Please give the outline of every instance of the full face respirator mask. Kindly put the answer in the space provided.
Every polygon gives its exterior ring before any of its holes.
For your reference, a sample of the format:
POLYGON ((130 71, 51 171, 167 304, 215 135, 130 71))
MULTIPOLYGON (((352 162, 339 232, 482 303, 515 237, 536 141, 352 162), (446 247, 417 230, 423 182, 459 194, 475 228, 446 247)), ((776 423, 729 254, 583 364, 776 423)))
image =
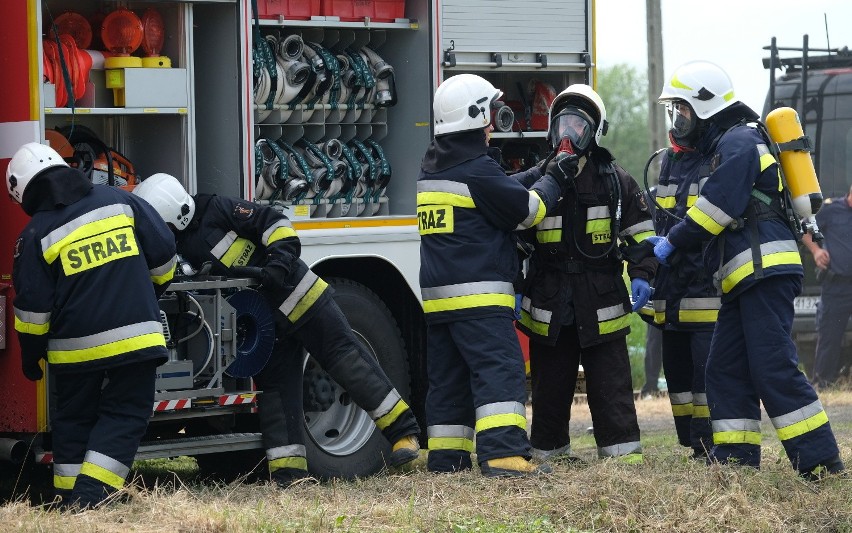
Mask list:
POLYGON ((551 120, 550 131, 550 142, 555 146, 558 153, 565 152, 582 156, 588 151, 595 134, 595 122, 589 114, 578 108, 570 106, 562 110, 551 120))

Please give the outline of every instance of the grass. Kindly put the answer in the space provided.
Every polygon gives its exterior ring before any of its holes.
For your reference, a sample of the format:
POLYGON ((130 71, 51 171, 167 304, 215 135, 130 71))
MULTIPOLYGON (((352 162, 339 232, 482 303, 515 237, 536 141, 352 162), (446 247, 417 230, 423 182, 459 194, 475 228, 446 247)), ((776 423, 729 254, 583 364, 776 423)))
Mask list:
MULTIPOLYGON (((488 479, 473 471, 450 476, 425 473, 425 452, 408 470, 354 481, 304 482, 284 490, 269 484, 206 484, 198 481, 192 459, 148 461, 134 469, 134 476, 146 471, 145 486, 140 477, 124 491, 128 502, 80 514, 48 512, 19 501, 0 506, 0 528, 5 532, 224 532, 547 532, 613 531, 622 532, 667 531, 701 531, 714 532, 817 531, 852 532, 852 480, 831 478, 816 486, 800 480, 791 469, 769 424, 764 425, 764 456, 761 470, 702 464, 688 459, 688 451, 676 445, 667 399, 661 398, 637 402, 645 457, 644 465, 627 465, 614 460, 597 460, 593 438, 584 432, 592 422, 586 404, 575 404, 571 425, 573 451, 585 464, 555 464, 553 475, 529 479, 488 479), (160 470, 156 478, 147 475, 160 470)), ((831 391, 821 394, 847 463, 852 462, 852 391, 831 391)))

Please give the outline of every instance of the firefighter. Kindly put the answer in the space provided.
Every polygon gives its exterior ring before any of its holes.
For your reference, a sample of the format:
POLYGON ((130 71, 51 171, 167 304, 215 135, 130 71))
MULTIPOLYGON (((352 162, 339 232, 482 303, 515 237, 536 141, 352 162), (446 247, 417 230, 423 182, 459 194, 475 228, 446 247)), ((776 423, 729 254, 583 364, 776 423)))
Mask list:
POLYGON ((15 327, 20 341, 23 373, 32 382, 44 378, 40 360, 46 358, 56 395, 52 418, 54 487, 62 506, 86 509, 97 505, 122 488, 148 424, 154 400, 156 367, 168 359, 157 300, 173 277, 176 259, 174 237, 149 204, 118 188, 92 184, 79 170, 70 168, 57 152, 44 144, 27 143, 16 152, 7 167, 6 178, 9 195, 32 217, 15 244, 13 274, 15 327))
POLYGON ((482 474, 490 477, 532 475, 550 471, 548 466, 530 464, 530 447, 526 429, 526 399, 524 361, 513 325, 515 299, 513 283, 519 267, 513 230, 538 224, 561 195, 560 181, 577 170, 575 162, 564 158, 551 160, 544 177, 538 167, 509 177, 487 151, 492 125, 489 107, 503 94, 483 78, 470 74, 460 74, 446 79, 436 90, 433 103, 435 136, 424 157, 417 185, 417 208, 421 246, 420 282, 427 329, 427 369, 429 385, 426 402, 429 472, 453 472, 472 468, 471 454, 475 435, 477 458, 482 474), (532 181, 529 191, 521 182, 532 181))
POLYGON ((392 451, 386 461, 387 466, 400 466, 418 457, 420 429, 412 411, 394 387, 377 362, 356 339, 344 315, 332 297, 333 290, 300 259, 300 241, 289 220, 273 208, 242 200, 207 194, 189 195, 175 177, 160 173, 148 177, 133 192, 151 203, 175 233, 180 257, 196 267, 211 262, 210 274, 237 277, 247 268, 259 267, 260 291, 276 310, 276 347, 272 358, 256 379, 263 392, 259 397, 259 417, 271 479, 283 487, 308 475, 304 438, 298 414, 302 412, 302 398, 294 393, 297 389, 286 385, 292 376, 285 375, 286 358, 300 357, 302 345, 333 379, 350 394, 355 403, 366 411, 392 445, 392 451))
MULTIPOLYGON (((661 328, 663 365, 678 440, 680 444, 693 450, 692 458, 704 458, 712 445, 712 434, 705 390, 705 369, 713 331, 721 303, 715 286, 703 267, 701 247, 680 255, 676 264, 661 265, 655 275, 652 307, 646 307, 639 311, 652 328, 661 328)), ((654 202, 660 205, 655 211, 655 228, 658 235, 665 236, 695 202, 700 194, 709 172, 709 161, 695 146, 695 132, 684 130, 684 117, 689 117, 689 110, 685 103, 668 102, 668 111, 673 124, 668 134, 672 145, 664 154, 654 202)))
POLYGON ((721 67, 706 61, 692 61, 678 67, 665 86, 659 100, 672 103, 673 122, 685 137, 693 134, 695 149, 700 155, 708 176, 695 203, 686 211, 684 219, 670 228, 666 236, 655 238, 654 253, 663 264, 711 239, 704 249, 704 262, 722 296, 706 369, 706 386, 714 443, 709 455, 710 461, 760 467, 761 426, 761 401, 794 468, 808 480, 844 470, 830 424, 816 393, 798 366, 797 352, 791 337, 794 298, 801 290, 803 270, 794 231, 788 224, 784 209, 783 184, 778 164, 767 147, 770 142, 755 125, 758 115, 737 99, 730 79, 721 67))
POLYGON ((643 191, 629 174, 614 162, 613 156, 598 144, 608 128, 605 106, 599 95, 588 85, 574 84, 562 91, 551 103, 548 138, 555 152, 568 152, 579 158, 579 172, 557 207, 535 230, 530 240, 535 246, 525 284, 519 329, 530 337, 530 365, 532 388, 532 419, 531 440, 534 456, 545 458, 570 455, 569 420, 578 368, 582 361, 599 457, 617 457, 626 462, 641 462, 642 456, 626 340, 630 312, 644 306, 651 293, 649 282, 656 268, 656 260, 647 256, 639 263, 629 265, 628 272, 635 301, 632 307, 623 276, 624 266, 617 240, 635 247, 654 234, 650 211, 643 191))

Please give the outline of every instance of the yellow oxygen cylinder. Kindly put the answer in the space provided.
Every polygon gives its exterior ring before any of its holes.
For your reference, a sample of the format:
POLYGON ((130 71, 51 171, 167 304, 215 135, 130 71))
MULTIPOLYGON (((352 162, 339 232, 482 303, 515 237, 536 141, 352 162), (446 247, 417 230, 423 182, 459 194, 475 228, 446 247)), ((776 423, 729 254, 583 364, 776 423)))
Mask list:
POLYGON ((793 201, 793 208, 803 221, 803 225, 812 231, 817 229, 814 216, 822 205, 823 198, 812 159, 809 152, 809 145, 803 131, 798 113, 791 107, 780 107, 770 112, 766 118, 766 126, 772 140, 777 144, 780 151, 780 164, 793 201), (795 144, 784 146, 795 140, 795 144))

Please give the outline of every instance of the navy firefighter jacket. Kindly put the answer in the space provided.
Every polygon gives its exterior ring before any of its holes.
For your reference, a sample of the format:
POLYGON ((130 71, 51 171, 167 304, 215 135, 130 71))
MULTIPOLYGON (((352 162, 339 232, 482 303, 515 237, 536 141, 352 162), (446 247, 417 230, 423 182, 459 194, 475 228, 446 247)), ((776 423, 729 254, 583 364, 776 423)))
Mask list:
POLYGON ((710 145, 710 174, 694 205, 687 210, 685 219, 669 230, 668 239, 678 249, 691 249, 710 238, 705 254, 705 266, 712 275, 717 288, 722 290, 722 303, 731 300, 764 277, 779 275, 804 275, 796 237, 783 217, 778 204, 782 189, 782 183, 778 164, 770 152, 763 137, 755 127, 739 122, 725 131, 712 122, 699 143, 699 149, 711 139, 719 138, 710 145))
POLYGON ((536 167, 518 175, 508 176, 496 161, 487 155, 484 133, 479 131, 436 137, 426 154, 417 184, 417 213, 419 222, 421 266, 420 276, 423 304, 427 324, 493 316, 514 317, 514 282, 519 269, 514 230, 532 227, 543 219, 548 209, 554 207, 560 195, 560 186, 552 176, 540 177, 540 170, 536 167), (528 191, 519 180, 533 181, 539 177, 528 191))
MULTIPOLYGON (((659 265, 655 275, 653 300, 640 311, 642 318, 652 324, 674 330, 712 331, 717 320, 720 304, 720 293, 714 285, 712 278, 704 267, 703 252, 709 242, 709 237, 702 245, 689 249, 679 250, 669 263, 659 265)), ((656 200, 659 207, 655 213, 655 229, 657 234, 665 236, 697 201, 709 176, 709 158, 698 150, 679 152, 669 149, 663 159, 656 194, 656 200)))
POLYGON ((23 358, 32 362, 46 357, 54 374, 92 371, 145 360, 165 360, 167 355, 157 299, 173 277, 176 260, 174 237, 165 223, 147 202, 123 190, 103 185, 93 185, 76 169, 57 167, 43 172, 28 185, 24 198, 24 209, 33 216, 17 241, 13 268, 15 325, 21 344, 23 358))
POLYGON ((200 194, 194 196, 196 210, 188 226, 177 234, 177 247, 179 255, 197 268, 207 262, 211 262, 211 274, 240 278, 239 267, 260 267, 269 275, 260 291, 274 308, 278 309, 288 319, 290 328, 298 328, 331 297, 332 291, 326 282, 313 273, 300 258, 301 246, 300 241, 288 218, 273 208, 247 201, 214 195, 200 194), (278 283, 268 283, 268 279, 276 279, 278 283))

